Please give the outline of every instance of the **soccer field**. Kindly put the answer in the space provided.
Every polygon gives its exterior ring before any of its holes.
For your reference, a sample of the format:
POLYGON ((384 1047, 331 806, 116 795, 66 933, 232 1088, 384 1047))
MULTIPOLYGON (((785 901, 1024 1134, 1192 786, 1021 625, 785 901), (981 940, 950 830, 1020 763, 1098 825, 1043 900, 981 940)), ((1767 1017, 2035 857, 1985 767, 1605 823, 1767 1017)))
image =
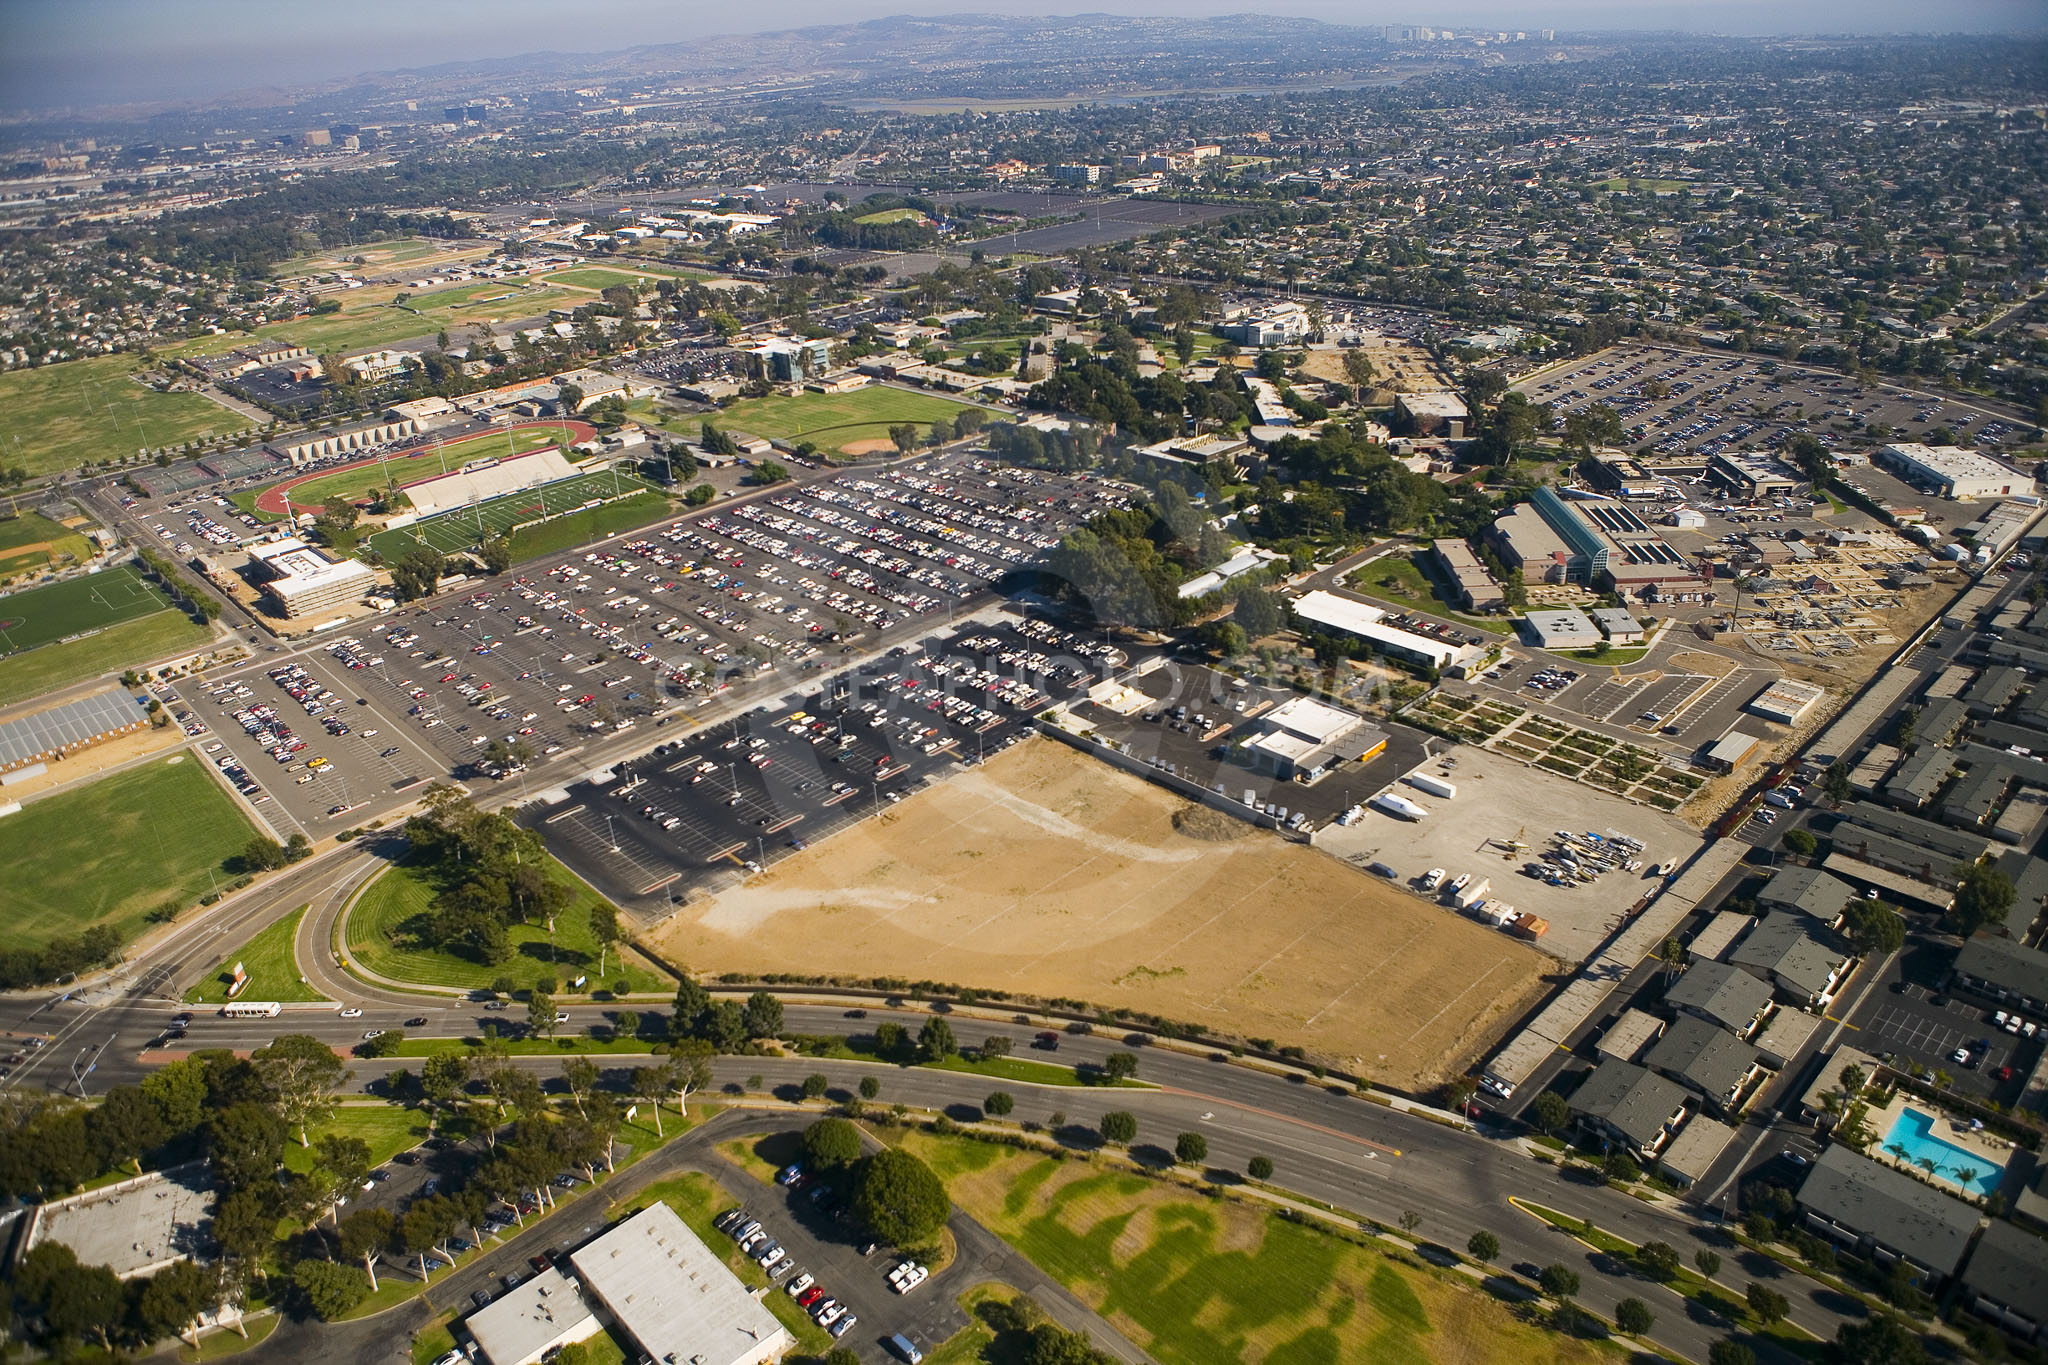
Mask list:
POLYGON ((244 846, 255 830, 234 802, 193 756, 180 754, 117 773, 75 789, 29 803, 19 812, 0 820, 0 865, 8 868, 8 914, 0 917, 0 947, 32 946, 106 921, 132 933, 146 911, 169 898, 187 904, 212 887, 224 860, 244 846))
POLYGON ((712 419, 718 428, 774 439, 812 442, 822 450, 835 453, 872 453, 888 440, 890 425, 909 422, 926 431, 933 419, 953 417, 970 404, 939 396, 874 385, 842 393, 804 393, 794 397, 778 396, 736 402, 712 419))
POLYGON ((548 284, 564 284, 597 290, 601 290, 618 284, 655 283, 662 279, 707 279, 703 273, 667 267, 605 264, 607 265, 577 267, 557 272, 544 277, 548 284))
POLYGON ((139 449, 172 445, 251 427, 249 419, 194 393, 159 393, 130 378, 137 364, 133 356, 115 355, 0 373, 0 411, 7 414, 9 435, 20 439, 7 458, 35 475, 112 457, 132 458, 139 449))
POLYGON ((124 565, 96 574, 0 597, 0 658, 86 631, 113 625, 172 609, 168 600, 132 567, 124 565))
POLYGON ((491 499, 474 506, 429 517, 408 526, 379 532, 365 542, 388 562, 399 558, 422 544, 448 554, 469 548, 484 538, 500 536, 519 523, 575 508, 595 498, 610 498, 652 489, 651 485, 630 476, 608 472, 596 472, 491 499))

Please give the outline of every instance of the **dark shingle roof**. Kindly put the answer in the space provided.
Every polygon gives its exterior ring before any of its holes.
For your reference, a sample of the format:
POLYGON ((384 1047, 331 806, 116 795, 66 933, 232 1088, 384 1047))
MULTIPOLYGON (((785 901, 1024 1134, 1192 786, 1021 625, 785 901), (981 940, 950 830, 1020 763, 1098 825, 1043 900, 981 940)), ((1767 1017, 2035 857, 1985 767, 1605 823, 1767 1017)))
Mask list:
POLYGON ((1707 1094, 1720 1099, 1733 1090, 1759 1059, 1758 1050, 1722 1028, 1691 1015, 1679 1017, 1643 1060, 1650 1066, 1693 1085, 1707 1094))
POLYGON ((1684 1103, 1685 1094, 1677 1085, 1639 1065, 1615 1059, 1604 1060, 1578 1088, 1571 1101, 1572 1107, 1584 1115, 1604 1122, 1641 1147, 1656 1142, 1663 1126, 1684 1103))
POLYGON ((1828 1147, 1815 1162, 1799 1192, 1799 1203, 1837 1224, 1855 1231, 1946 1276, 1954 1271, 1980 1218, 1975 1208, 1837 1143, 1828 1147))
POLYGON ((2048 1241, 2022 1231, 2010 1223, 1995 1219, 1980 1239, 1961 1278, 1966 1287, 2008 1307, 2039 1319, 2048 1313, 2048 1241))
POLYGON ((1693 963, 1666 992, 1666 1002, 1676 1007, 1693 1009, 1725 1024, 1745 1029, 1772 999, 1772 988, 1740 968, 1723 963, 1710 961, 1693 963))

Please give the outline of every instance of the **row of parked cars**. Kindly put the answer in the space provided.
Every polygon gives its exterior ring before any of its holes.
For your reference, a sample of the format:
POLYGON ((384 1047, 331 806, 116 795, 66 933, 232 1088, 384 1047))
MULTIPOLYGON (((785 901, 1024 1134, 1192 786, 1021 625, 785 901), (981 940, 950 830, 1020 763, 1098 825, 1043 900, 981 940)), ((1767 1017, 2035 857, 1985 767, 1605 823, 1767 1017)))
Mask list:
POLYGON ((742 1206, 721 1214, 714 1224, 733 1240, 743 1254, 754 1260, 769 1277, 771 1283, 786 1281, 784 1290, 837 1340, 849 1331, 858 1319, 847 1307, 831 1297, 809 1272, 801 1269, 760 1220, 755 1218, 742 1206))

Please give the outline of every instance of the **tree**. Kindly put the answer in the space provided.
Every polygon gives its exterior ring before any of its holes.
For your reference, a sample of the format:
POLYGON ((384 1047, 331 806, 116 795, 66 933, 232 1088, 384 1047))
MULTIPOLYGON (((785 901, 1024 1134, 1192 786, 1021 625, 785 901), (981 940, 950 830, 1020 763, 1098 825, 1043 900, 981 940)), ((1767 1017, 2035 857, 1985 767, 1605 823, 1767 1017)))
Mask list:
POLYGON ((1845 913, 1844 930, 1859 952, 1867 956, 1896 953, 1903 947, 1905 939, 1905 923, 1901 915, 1882 902, 1859 899, 1849 902, 1845 913))
POLYGON ((218 1306, 221 1299, 220 1282, 208 1268, 190 1260, 176 1260, 150 1277, 136 1303, 136 1312, 145 1331, 152 1339, 169 1335, 190 1335, 196 1347, 197 1336, 196 1325, 201 1315, 218 1306))
POLYGON ((562 1074, 566 1090, 579 1117, 587 1117, 587 1106, 596 1089, 601 1076, 600 1068, 590 1057, 567 1057, 562 1064, 562 1074))
POLYGON ((329 1203, 331 1216, 338 1229, 340 1202, 361 1183, 370 1168, 372 1153, 367 1143, 361 1138, 325 1133, 315 1146, 312 1179, 316 1181, 323 1202, 329 1203))
POLYGON ((308 1308, 323 1321, 334 1321, 361 1304, 371 1291, 366 1273, 352 1265, 308 1257, 296 1264, 292 1275, 293 1283, 308 1308))
POLYGON ((761 461, 755 466, 752 478, 753 483, 764 486, 786 481, 790 478, 789 470, 779 462, 771 461, 761 461))
POLYGON ((709 1042, 699 1039, 689 1039, 670 1045, 666 1067, 668 1089, 675 1094, 679 1115, 687 1116, 685 1108, 688 1094, 711 1084, 713 1048, 709 1042))
POLYGON ((345 1257, 361 1260, 372 1291, 377 1287, 374 1266, 391 1240, 396 1220, 391 1210, 377 1208, 365 1208, 355 1211, 339 1222, 338 1231, 341 1251, 345 1257))
POLYGON ((1966 939, 1984 926, 2003 923, 2016 898, 2014 887, 2007 873, 1995 863, 1983 860, 1961 869, 1961 880, 1950 912, 1959 934, 1966 939))
POLYGON ((1845 763, 1838 762, 1827 768, 1822 777, 1823 791, 1828 800, 1838 805, 1851 799, 1853 792, 1850 770, 1845 763))
POLYGON ((1371 386, 1376 376, 1376 367, 1370 357, 1361 348, 1353 347, 1344 351, 1342 362, 1345 376, 1356 392, 1355 396, 1361 400, 1364 396, 1364 391, 1371 386))
POLYGON ((1176 1160, 1179 1164, 1196 1165, 1206 1161, 1208 1153, 1208 1144, 1204 1135, 1196 1132, 1184 1132, 1177 1135, 1174 1150, 1176 1160))
POLYGON ((1482 1263, 1489 1263, 1496 1259, 1500 1253, 1500 1245, 1498 1237, 1490 1231, 1482 1229, 1476 1232, 1468 1239, 1467 1252, 1472 1258, 1482 1263))
POLYGON ((1789 1315, 1790 1303, 1786 1296, 1759 1283, 1753 1282, 1747 1286, 1745 1297, 1750 1312, 1766 1326, 1774 1325, 1789 1315))
POLYGON ((1609 1180, 1624 1183, 1632 1182, 1640 1178, 1641 1174, 1640 1166, 1626 1150, 1616 1150, 1607 1154, 1602 1163, 1603 1172, 1609 1180))
POLYGON ((1420 1212, 1412 1210, 1404 1210, 1399 1217, 1398 1222, 1404 1233, 1412 1236, 1422 1224, 1423 1216, 1420 1212))
POLYGON ((355 1050, 357 1055, 367 1058, 383 1058, 395 1055, 405 1038, 405 1031, 401 1028, 379 1030, 376 1037, 364 1039, 355 1050))
POLYGON ((1649 1307, 1640 1298, 1628 1297, 1617 1303, 1615 1310, 1615 1324, 1619 1331, 1629 1336, 1641 1336, 1647 1333, 1654 1324, 1655 1318, 1649 1307))
POLYGON ((1014 1110, 1015 1100, 1008 1092, 996 1091, 989 1094, 983 1102, 983 1110, 987 1115, 1000 1118, 1008 1115, 1014 1110))
POLYGON ((784 1018, 783 1004, 766 990, 753 992, 745 1003, 743 1014, 747 1036, 751 1038, 773 1038, 782 1031, 784 1018))
POLYGON ((923 1246, 940 1231, 950 1211, 950 1203, 942 1182, 921 1159, 900 1149, 887 1149, 863 1158, 855 1169, 851 1201, 854 1212, 881 1239, 902 1249, 923 1246))
POLYGON ((1109 1084, 1116 1084, 1135 1076, 1138 1069, 1138 1059, 1134 1053, 1120 1050, 1111 1052, 1104 1060, 1102 1069, 1104 1077, 1109 1084))
POLYGON ((919 441, 918 430, 914 424, 905 422, 891 425, 888 429, 888 435, 900 454, 907 454, 916 449, 919 441))
POLYGON ((918 1035, 918 1051, 921 1058, 929 1062, 942 1062, 956 1054, 958 1050, 956 1039, 950 1025, 943 1017, 933 1016, 921 1028, 918 1035))
POLYGON ((297 1127, 302 1147, 309 1147, 308 1124, 331 1111, 333 1091, 352 1076, 329 1045, 307 1034, 286 1034, 252 1054, 251 1059, 259 1079, 274 1098, 277 1114, 288 1127, 297 1127))
POLYGON ((1568 1102, 1554 1091, 1544 1091, 1531 1105, 1531 1117, 1539 1130, 1547 1134, 1553 1134, 1562 1129, 1571 1117, 1568 1102))
POLYGON ((527 1026, 531 1034, 553 1037, 558 1027, 556 1020, 557 1011, 552 996, 536 988, 530 993, 527 1008, 527 1026))
POLYGON ((242 869, 249 872, 256 872, 273 870, 286 865, 284 846, 274 839, 259 835, 247 841, 237 856, 242 869))
POLYGON ((862 1077, 858 1086, 859 1096, 866 1100, 873 1100, 878 1097, 880 1089, 880 1083, 877 1077, 871 1075, 862 1077))
POLYGON ((1783 844, 1787 850, 1801 857, 1811 857, 1817 851, 1818 842, 1815 836, 1807 830, 1795 828, 1787 831, 1783 838, 1783 844))
POLYGON ((91 1336, 110 1346, 110 1329, 121 1320, 125 1294, 121 1282, 107 1265, 79 1265, 73 1256, 69 1265, 60 1267, 48 1276, 39 1296, 45 1325, 56 1337, 83 1339, 91 1336))
POLYGON ((1654 1240, 1640 1244, 1635 1253, 1635 1260, 1647 1276, 1661 1282, 1669 1281, 1677 1276, 1682 1266, 1682 1259, 1678 1250, 1669 1243, 1654 1240))
POLYGON ((1714 1341, 1709 1348, 1709 1365, 1756 1365, 1755 1354, 1751 1348, 1733 1340, 1724 1338, 1714 1341))
POLYGON ((671 1032, 672 1037, 686 1037, 701 1030, 711 1002, 708 992, 685 972, 680 979, 674 996, 671 1032))
POLYGON ((985 1061, 1005 1058, 1011 1054, 1012 1041, 1007 1035, 991 1035, 984 1039, 977 1050, 979 1057, 985 1061))
POLYGON ((1716 1252, 1702 1248, 1694 1253, 1694 1265, 1702 1276, 1711 1279, 1717 1274, 1721 1266, 1721 1258, 1716 1252))
POLYGON ((1569 1302, 1580 1292, 1581 1282, 1577 1272, 1560 1263, 1552 1263, 1541 1270, 1538 1277, 1538 1283, 1545 1295, 1562 1302, 1569 1302))
POLYGON ((904 1025, 892 1022, 883 1022, 876 1025, 874 1032, 875 1055, 886 1059, 901 1060, 910 1049, 909 1036, 904 1025))
POLYGON ((1098 1130, 1105 1143, 1127 1145, 1135 1138, 1137 1131, 1137 1121, 1134 1115, 1128 1111, 1109 1111, 1102 1115, 1098 1123, 1098 1130))
POLYGON ((1845 1322, 1838 1328, 1834 1344, 1836 1357, 1845 1365, 1924 1365, 1926 1353, 1919 1339, 1905 1323, 1895 1316, 1880 1314, 1859 1322, 1845 1322))
POLYGON ((811 1073, 804 1078, 800 1086, 801 1095, 807 1100, 823 1097, 829 1087, 829 1079, 822 1073, 811 1073))
POLYGON ((747 1042, 747 1034, 743 1009, 739 1001, 721 1000, 712 1005, 705 1028, 709 1040, 714 1049, 723 1053, 737 1053, 747 1042))
POLYGON ((479 552, 485 571, 493 576, 506 572, 514 561, 514 553, 510 539, 505 536, 493 536, 482 540, 479 552))
POLYGON ((853 1123, 843 1118, 829 1117, 815 1120, 803 1131, 802 1144, 807 1165, 816 1170, 827 1171, 853 1166, 860 1158, 862 1149, 859 1131, 853 1123))

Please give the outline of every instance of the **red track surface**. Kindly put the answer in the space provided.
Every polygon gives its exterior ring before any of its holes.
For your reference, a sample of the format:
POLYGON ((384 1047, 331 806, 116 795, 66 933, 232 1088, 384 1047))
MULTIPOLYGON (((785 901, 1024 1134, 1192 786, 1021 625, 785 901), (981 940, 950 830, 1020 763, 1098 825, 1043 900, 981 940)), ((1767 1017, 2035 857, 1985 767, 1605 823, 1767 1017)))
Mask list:
MULTIPOLYGON (((331 467, 284 481, 263 490, 255 499, 255 506, 260 512, 281 517, 289 514, 289 492, 297 486, 378 462, 375 457, 340 466, 331 467)), ((402 466, 407 461, 434 458, 435 450, 431 444, 386 458, 385 463, 402 466)), ((590 423, 571 421, 566 424, 574 444, 595 438, 597 431, 590 423)), ((534 428, 561 431, 565 423, 553 421, 536 421, 512 425, 509 430, 515 431, 534 428)), ((509 429, 501 428, 494 432, 478 433, 462 438, 460 444, 484 441, 509 429)), ((399 480, 399 487, 441 475, 436 461, 433 473, 409 480, 399 480)), ((318 505, 296 504, 301 512, 319 512, 318 505)), ((484 458, 483 453, 470 458, 484 458)))

